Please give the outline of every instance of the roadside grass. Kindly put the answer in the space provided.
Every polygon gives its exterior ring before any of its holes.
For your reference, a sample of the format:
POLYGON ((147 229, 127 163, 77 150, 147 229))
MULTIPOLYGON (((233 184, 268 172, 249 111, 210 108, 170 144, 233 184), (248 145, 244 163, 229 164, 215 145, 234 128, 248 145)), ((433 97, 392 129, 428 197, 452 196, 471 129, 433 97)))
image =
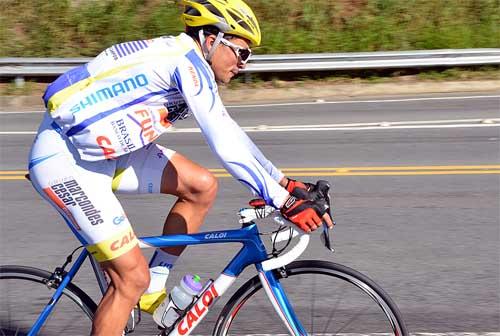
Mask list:
MULTIPOLYGON (((500 0, 269 0, 246 0, 256 13, 259 19, 263 36, 263 45, 253 49, 258 54, 341 52, 466 48, 500 48, 500 0)), ((95 56, 114 43, 180 33, 183 29, 179 15, 183 8, 174 0, 2 0, 2 10, 0 14, 0 57, 62 57, 95 56)), ((230 82, 229 89, 269 87, 282 88, 305 85, 311 81, 319 83, 383 83, 401 79, 428 81, 499 79, 499 67, 491 67, 407 70, 393 70, 345 72, 272 74, 258 74, 244 75, 230 82)), ((0 95, 29 95, 42 93, 47 84, 27 81, 22 87, 5 79, 0 84, 0 95)))
MULTIPOLYGON (((262 46, 254 49, 257 54, 272 53, 344 52, 367 51, 500 47, 500 0, 280 0, 246 0, 258 15, 263 36, 262 46)), ((157 36, 178 34, 183 28, 179 15, 183 9, 173 0, 3 0, 0 15, 0 57, 61 57, 94 56, 112 44, 131 40, 152 38, 157 36)))

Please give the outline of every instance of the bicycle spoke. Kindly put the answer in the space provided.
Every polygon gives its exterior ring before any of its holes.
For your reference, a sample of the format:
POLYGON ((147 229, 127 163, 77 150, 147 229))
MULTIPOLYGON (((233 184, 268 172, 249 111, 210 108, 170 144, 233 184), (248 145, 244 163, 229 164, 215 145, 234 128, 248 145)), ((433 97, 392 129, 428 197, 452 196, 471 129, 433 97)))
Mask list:
POLYGON ((317 277, 313 275, 312 280, 313 278, 311 289, 311 299, 312 297, 311 304, 311 333, 314 333, 314 310, 315 298, 314 294, 316 286, 316 281, 317 277))
MULTIPOLYGON (((331 322, 334 321, 336 311, 344 297, 343 295, 339 295, 337 299, 334 307, 331 311, 329 318, 327 320, 326 326, 322 332, 325 334, 329 327, 331 322)), ((341 289, 341 293, 344 293, 343 289, 342 291, 341 289)), ((343 286, 348 286, 344 284, 343 286)))

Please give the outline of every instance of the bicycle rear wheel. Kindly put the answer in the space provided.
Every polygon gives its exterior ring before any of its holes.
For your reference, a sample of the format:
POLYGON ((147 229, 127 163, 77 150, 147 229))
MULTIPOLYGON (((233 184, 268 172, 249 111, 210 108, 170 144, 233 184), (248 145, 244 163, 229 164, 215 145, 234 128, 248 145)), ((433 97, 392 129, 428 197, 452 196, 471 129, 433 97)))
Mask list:
MULTIPOLYGON (((388 335, 409 335, 398 308, 388 295, 375 282, 353 269, 334 263, 323 261, 311 261, 305 260, 294 262, 287 266, 284 272, 274 271, 298 317, 309 335, 363 334, 374 333, 388 335)), ((271 305, 264 291, 257 275, 244 284, 231 298, 221 312, 217 321, 213 335, 240 335, 257 334, 288 335, 288 330, 281 321, 271 305)))
MULTIPOLYGON (((12 265, 14 266, 0 266, 0 336, 17 336, 26 335, 54 293, 56 286, 48 286, 47 282, 51 273, 36 268, 12 265)), ((79 288, 70 282, 65 289, 58 303, 40 331, 38 335, 88 335, 91 329, 91 325, 96 306, 93 300, 79 288)))

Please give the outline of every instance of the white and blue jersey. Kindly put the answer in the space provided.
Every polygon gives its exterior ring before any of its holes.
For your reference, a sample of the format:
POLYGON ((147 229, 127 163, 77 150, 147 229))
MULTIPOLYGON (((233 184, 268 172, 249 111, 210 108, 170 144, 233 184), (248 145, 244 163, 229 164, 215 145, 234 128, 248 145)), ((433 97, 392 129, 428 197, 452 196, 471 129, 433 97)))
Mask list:
POLYGON ((269 204, 280 207, 288 195, 287 191, 278 184, 284 175, 260 151, 228 114, 219 96, 214 74, 193 39, 185 34, 174 37, 162 37, 150 40, 128 42, 115 45, 105 50, 89 63, 63 74, 48 87, 43 97, 54 128, 75 147, 82 160, 93 161, 116 159, 146 146, 167 130, 175 121, 186 118, 190 113, 194 116, 208 144, 227 170, 238 180, 269 204))

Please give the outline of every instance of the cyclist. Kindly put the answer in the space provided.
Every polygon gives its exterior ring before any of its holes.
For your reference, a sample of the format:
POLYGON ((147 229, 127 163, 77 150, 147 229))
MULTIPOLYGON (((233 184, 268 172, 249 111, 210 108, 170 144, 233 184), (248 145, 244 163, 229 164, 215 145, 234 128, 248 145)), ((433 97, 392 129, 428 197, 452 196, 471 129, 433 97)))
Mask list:
POLYGON ((309 189, 311 185, 289 179, 268 160, 227 113, 219 96, 217 83, 227 83, 244 68, 251 54, 250 46, 258 46, 262 38, 254 12, 241 0, 180 0, 186 6, 182 18, 186 26, 186 32, 174 37, 165 37, 117 44, 105 50, 89 63, 69 71, 50 84, 43 96, 47 109, 30 153, 29 171, 35 189, 61 213, 72 231, 101 265, 112 281, 98 308, 93 322, 92 335, 121 335, 130 312, 140 299, 141 309, 152 312, 165 296, 164 285, 168 272, 185 247, 176 247, 155 251, 149 266, 141 252, 133 229, 114 193, 161 193, 175 195, 178 199, 166 217, 163 234, 197 232, 216 197, 217 181, 209 171, 178 153, 157 144, 153 141, 174 123, 193 114, 209 146, 224 166, 234 177, 269 204, 279 208, 285 217, 306 231, 315 230, 325 220, 331 228, 332 222, 318 201, 293 191, 309 189))

